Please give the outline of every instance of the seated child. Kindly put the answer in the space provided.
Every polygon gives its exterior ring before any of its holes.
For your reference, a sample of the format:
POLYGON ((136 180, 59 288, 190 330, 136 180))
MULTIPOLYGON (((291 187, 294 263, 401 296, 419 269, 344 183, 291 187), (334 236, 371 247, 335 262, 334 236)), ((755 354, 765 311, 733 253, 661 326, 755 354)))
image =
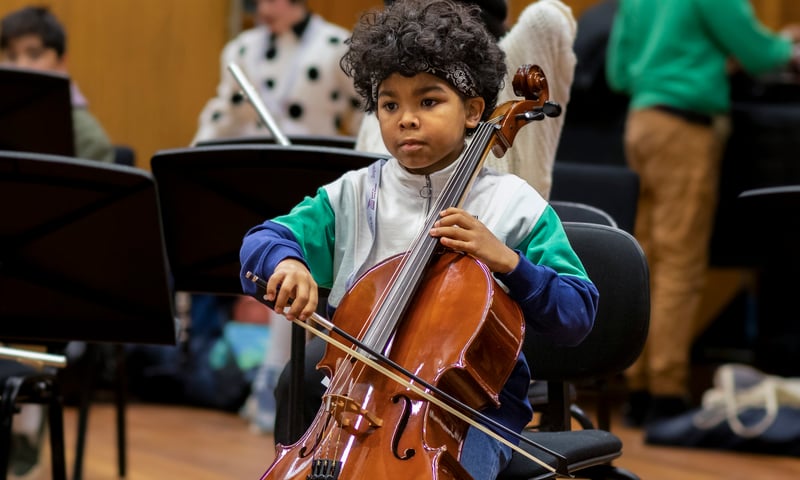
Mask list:
MULTIPOLYGON (((356 26, 342 65, 353 80, 368 112, 375 110, 383 139, 392 159, 348 174, 318 190, 288 213, 252 228, 244 238, 240 254, 243 275, 248 270, 267 280, 266 296, 287 318, 306 320, 318 307, 317 287, 330 288, 329 309, 336 309, 354 278, 388 257, 407 250, 463 155, 467 134, 492 112, 506 70, 503 53, 477 16, 476 10, 447 0, 426 2, 409 0, 396 2, 383 11, 366 13, 356 26), (367 201, 372 191, 378 202, 367 201)), ((598 294, 567 239, 559 219, 547 202, 523 179, 483 167, 475 179, 462 208, 445 208, 429 233, 445 247, 470 255, 487 267, 522 309, 528 334, 542 336, 562 344, 578 344, 592 329, 598 294)), ((531 373, 522 354, 500 394, 500 406, 482 413, 518 433, 533 417, 527 393, 531 373)), ((475 479, 494 479, 511 457, 511 448, 471 426, 461 447, 460 462, 475 479)), ((257 295, 256 285, 242 276, 244 293, 257 295)), ((319 392, 313 392, 306 403, 320 405, 319 392)), ((318 358, 306 358, 307 364, 315 364, 318 358)), ((310 355, 321 350, 309 348, 310 355)))
MULTIPOLYGON (((66 55, 66 33, 60 22, 46 7, 26 7, 8 14, 0 22, 0 53, 3 63, 22 68, 64 74, 68 74, 66 55)), ((72 96, 72 116, 75 144, 75 157, 109 163, 113 163, 114 159, 113 147, 106 133, 98 121, 88 110, 88 102, 73 80, 71 84, 72 96)))

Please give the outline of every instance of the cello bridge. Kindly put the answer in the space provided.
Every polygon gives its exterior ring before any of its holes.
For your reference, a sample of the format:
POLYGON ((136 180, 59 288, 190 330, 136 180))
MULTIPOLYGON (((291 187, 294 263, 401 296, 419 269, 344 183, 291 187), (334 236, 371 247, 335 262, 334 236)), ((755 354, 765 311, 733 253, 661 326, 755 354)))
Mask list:
POLYGON ((360 434, 382 426, 383 420, 377 417, 369 411, 365 409, 355 401, 347 396, 335 394, 327 394, 323 396, 323 402, 325 406, 325 410, 331 414, 340 427, 354 434, 360 434))

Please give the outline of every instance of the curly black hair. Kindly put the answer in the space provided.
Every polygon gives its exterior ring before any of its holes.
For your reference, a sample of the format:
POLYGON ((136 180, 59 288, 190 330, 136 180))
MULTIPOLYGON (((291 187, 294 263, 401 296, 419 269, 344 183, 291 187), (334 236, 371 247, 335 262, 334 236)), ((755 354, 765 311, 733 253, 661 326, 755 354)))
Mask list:
POLYGON ((44 46, 55 50, 60 59, 66 51, 66 38, 65 29, 55 16, 45 7, 25 7, 9 14, 0 20, 0 50, 6 50, 12 41, 26 35, 32 34, 40 37, 44 46))
POLYGON ((488 117, 494 109, 498 93, 502 87, 506 70, 505 55, 480 19, 480 11, 478 7, 455 3, 449 0, 424 1, 420 0, 397 1, 380 11, 370 11, 362 15, 349 40, 349 49, 340 62, 342 68, 348 76, 353 78, 355 89, 364 99, 363 107, 368 113, 376 110, 376 101, 373 91, 374 82, 379 83, 395 72, 410 77, 418 73, 431 71, 446 72, 451 65, 459 65, 465 67, 474 84, 477 94, 485 100, 484 119, 488 117))

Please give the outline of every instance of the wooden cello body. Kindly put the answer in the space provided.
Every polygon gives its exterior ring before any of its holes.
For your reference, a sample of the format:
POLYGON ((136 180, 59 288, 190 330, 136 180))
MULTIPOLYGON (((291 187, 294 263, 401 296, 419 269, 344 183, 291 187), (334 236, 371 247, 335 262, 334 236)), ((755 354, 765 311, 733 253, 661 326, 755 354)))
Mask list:
MULTIPOLYGON (((319 366, 330 372, 332 380, 318 415, 305 435, 292 446, 279 447, 276 460, 262 479, 312 479, 319 478, 365 479, 392 478, 402 471, 402 478, 462 479, 470 477, 457 462, 467 425, 377 372, 347 358, 345 354, 329 347, 319 366)), ((496 283, 487 268, 468 256, 453 252, 439 253, 427 271, 417 294, 390 346, 392 359, 476 409, 498 404, 498 396, 516 361, 524 333, 524 326, 519 308, 496 283)), ((364 332, 365 324, 400 262, 400 257, 394 257, 367 272, 343 299, 333 321, 345 331, 364 332)))

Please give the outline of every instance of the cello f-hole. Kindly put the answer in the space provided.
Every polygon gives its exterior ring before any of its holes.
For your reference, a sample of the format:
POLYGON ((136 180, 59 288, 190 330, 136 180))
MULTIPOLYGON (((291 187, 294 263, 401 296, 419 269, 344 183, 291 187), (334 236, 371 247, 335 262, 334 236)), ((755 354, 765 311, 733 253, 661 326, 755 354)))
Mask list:
POLYGON ((396 404, 401 401, 404 403, 403 408, 403 412, 398 423, 392 439, 392 452, 395 457, 400 460, 408 460, 414 456, 416 452, 415 449, 411 448, 405 449, 402 455, 399 451, 399 442, 404 432, 411 414, 411 401, 407 396, 398 394, 392 397, 392 402, 396 404))
POLYGON ((304 458, 312 454, 317 448, 320 444, 322 440, 324 432, 327 430, 328 425, 331 420, 331 416, 328 415, 324 424, 319 430, 317 434, 314 437, 314 443, 310 447, 306 444, 301 447, 298 453, 298 458, 304 458))

